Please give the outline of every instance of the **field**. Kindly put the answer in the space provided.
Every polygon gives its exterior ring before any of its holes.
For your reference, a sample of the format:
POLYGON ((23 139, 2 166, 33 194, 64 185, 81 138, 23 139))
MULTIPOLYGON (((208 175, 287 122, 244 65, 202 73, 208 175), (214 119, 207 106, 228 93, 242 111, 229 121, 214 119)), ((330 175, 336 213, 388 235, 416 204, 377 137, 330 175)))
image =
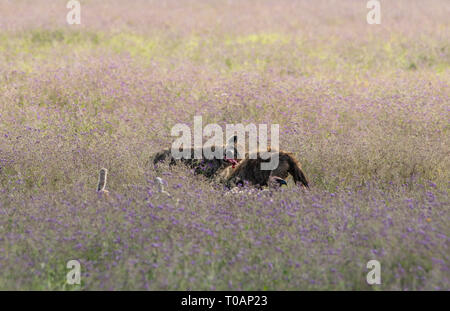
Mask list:
POLYGON ((450 86, 450 2, 445 0, 409 0, 381 1, 381 25, 368 25, 366 1, 283 0, 209 1, 81 0, 81 25, 68 25, 66 1, 36 0, 0 1, 0 290, 450 290, 450 205, 448 192, 450 183, 450 86), (295 154, 310 181, 311 189, 305 192, 291 183, 285 189, 250 194, 228 194, 225 188, 191 172, 188 168, 163 165, 158 172, 149 162, 150 155, 172 144, 171 129, 178 122, 191 126, 195 116, 203 116, 203 123, 280 124, 280 147, 295 154), (78 260, 81 265, 81 285, 66 284, 67 261, 78 260), (367 285, 367 263, 374 258, 381 264, 381 285, 367 285), (107 199, 95 193, 98 170, 103 167, 109 170, 107 199), (155 176, 165 179, 170 198, 158 192, 155 176))

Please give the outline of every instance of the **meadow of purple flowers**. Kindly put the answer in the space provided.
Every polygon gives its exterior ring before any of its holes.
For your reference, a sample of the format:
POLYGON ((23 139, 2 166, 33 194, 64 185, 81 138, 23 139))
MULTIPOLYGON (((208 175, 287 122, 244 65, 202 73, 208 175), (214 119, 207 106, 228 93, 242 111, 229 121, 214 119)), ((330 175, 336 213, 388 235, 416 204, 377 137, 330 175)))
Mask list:
POLYGON ((66 24, 66 1, 0 1, 0 289, 73 290, 134 290, 449 290, 449 165, 450 2, 443 0, 382 2, 382 24, 368 26, 366 1, 268 1, 187 1, 83 1, 81 25, 66 24), (281 148, 295 153, 312 185, 308 192, 291 185, 279 191, 226 195, 226 190, 183 167, 154 169, 148 162, 150 155, 171 145, 170 128, 177 123, 192 124, 194 115, 202 115, 204 123, 279 123, 281 148), (67 261, 74 259, 81 261, 81 285, 66 285, 67 261), (381 285, 366 284, 366 263, 374 258, 381 263, 381 285), (109 169, 108 198, 98 196, 95 190, 99 168, 109 169), (166 180, 171 197, 160 194, 154 180, 157 175, 166 180))

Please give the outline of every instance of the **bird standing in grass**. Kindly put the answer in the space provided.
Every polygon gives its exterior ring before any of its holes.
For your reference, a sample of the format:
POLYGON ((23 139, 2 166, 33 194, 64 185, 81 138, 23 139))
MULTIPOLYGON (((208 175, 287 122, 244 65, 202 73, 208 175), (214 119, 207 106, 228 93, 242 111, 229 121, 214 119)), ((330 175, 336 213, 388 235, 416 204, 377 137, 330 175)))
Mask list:
POLYGON ((172 196, 168 193, 168 192, 164 190, 164 182, 162 178, 158 177, 155 178, 157 179, 155 179, 160 193, 164 194, 170 197, 172 196))
POLYGON ((108 196, 109 192, 109 191, 104 188, 106 188, 107 178, 107 172, 108 172, 106 168, 101 168, 99 174, 99 179, 97 187, 97 193, 98 193, 103 196, 108 196))

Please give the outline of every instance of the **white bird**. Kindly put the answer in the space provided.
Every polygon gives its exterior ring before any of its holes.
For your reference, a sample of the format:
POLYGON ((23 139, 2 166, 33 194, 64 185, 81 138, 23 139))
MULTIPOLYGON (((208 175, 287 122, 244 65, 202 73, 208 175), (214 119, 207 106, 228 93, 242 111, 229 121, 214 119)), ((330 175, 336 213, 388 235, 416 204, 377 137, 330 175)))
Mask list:
POLYGON ((158 177, 155 178, 157 179, 155 179, 160 193, 162 193, 170 197, 171 196, 168 192, 164 190, 164 182, 162 178, 158 177))

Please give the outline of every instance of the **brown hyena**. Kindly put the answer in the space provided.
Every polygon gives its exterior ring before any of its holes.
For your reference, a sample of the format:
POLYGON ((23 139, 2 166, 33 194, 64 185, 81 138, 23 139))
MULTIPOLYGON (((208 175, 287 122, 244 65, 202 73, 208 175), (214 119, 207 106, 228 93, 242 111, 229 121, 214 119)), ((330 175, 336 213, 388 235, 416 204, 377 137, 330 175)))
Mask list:
POLYGON ((270 162, 271 158, 264 159, 259 152, 253 158, 248 155, 234 168, 228 167, 220 173, 220 176, 227 186, 239 185, 247 182, 252 185, 259 187, 268 186, 271 180, 277 181, 280 185, 285 184, 285 179, 290 175, 292 176, 295 183, 300 183, 302 187, 309 188, 309 184, 307 179, 301 168, 300 163, 295 159, 291 153, 283 151, 270 151, 270 157, 278 156, 279 158, 278 166, 272 170, 265 170, 261 169, 261 163, 266 162, 270 162))

